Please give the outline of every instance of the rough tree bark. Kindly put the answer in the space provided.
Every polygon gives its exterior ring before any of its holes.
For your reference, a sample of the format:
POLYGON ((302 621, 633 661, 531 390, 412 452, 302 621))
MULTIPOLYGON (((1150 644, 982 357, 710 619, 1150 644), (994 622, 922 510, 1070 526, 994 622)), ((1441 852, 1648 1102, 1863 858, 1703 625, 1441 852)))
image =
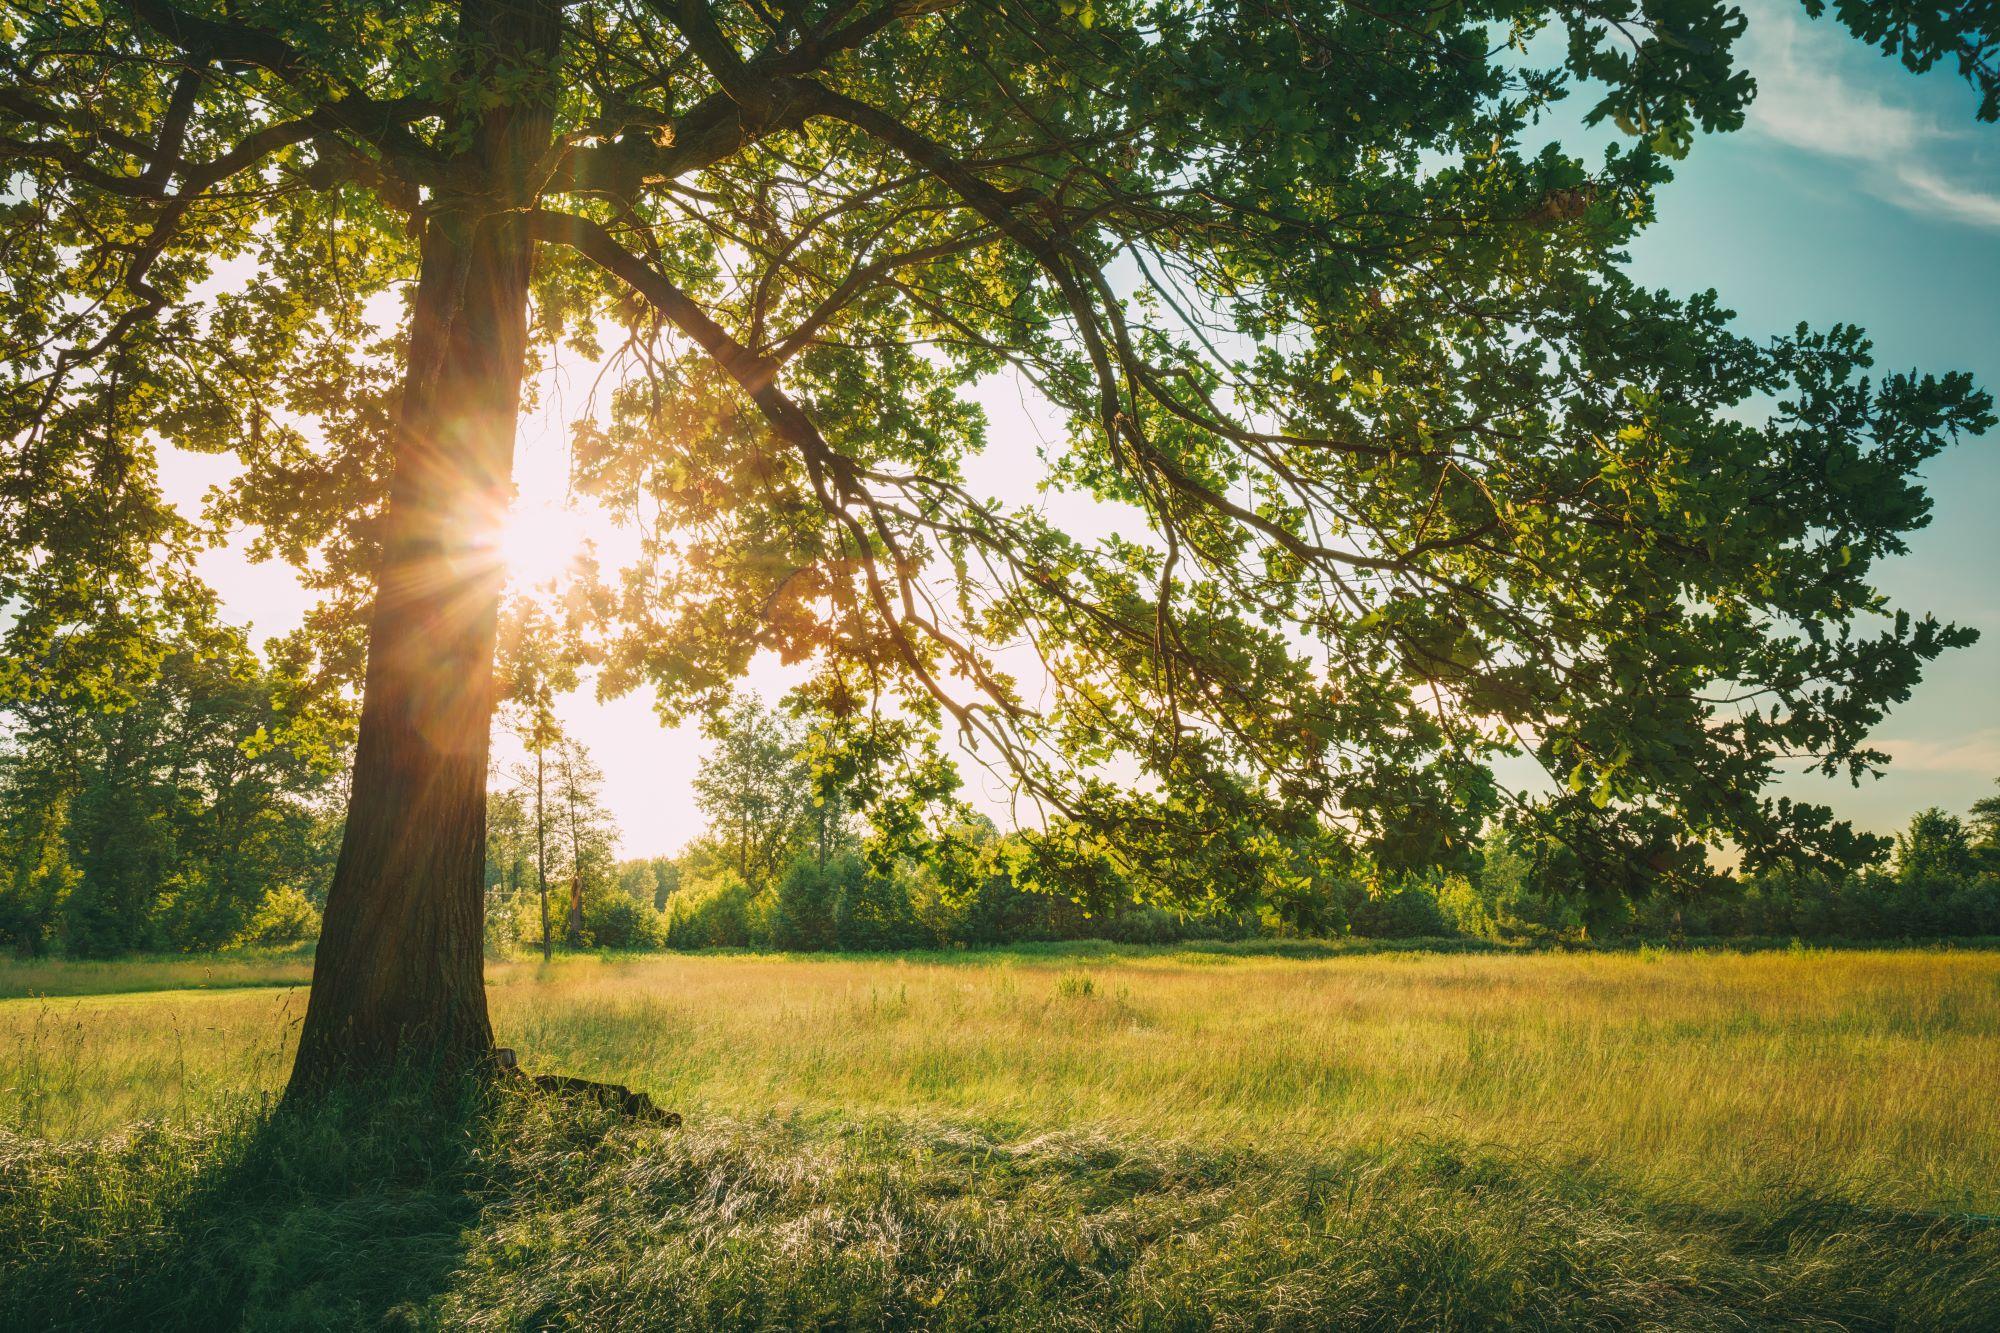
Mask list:
POLYGON ((513 449, 526 349, 526 307, 533 241, 516 211, 533 201, 532 172, 550 145, 561 20, 558 0, 464 0, 460 12, 461 63, 473 81, 508 88, 507 102, 479 112, 451 177, 464 187, 429 201, 371 632, 361 720, 343 843, 328 901, 289 1097, 409 1067, 440 1076, 482 1066, 494 1049, 483 987, 483 884, 487 770, 498 599, 504 574, 494 539, 509 500, 513 449))

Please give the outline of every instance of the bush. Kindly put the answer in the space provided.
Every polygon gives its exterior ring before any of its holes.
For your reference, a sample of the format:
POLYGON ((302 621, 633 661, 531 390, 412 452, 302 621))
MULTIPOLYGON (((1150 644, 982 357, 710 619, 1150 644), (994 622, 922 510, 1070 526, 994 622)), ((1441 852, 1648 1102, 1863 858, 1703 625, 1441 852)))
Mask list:
POLYGON ((734 871, 725 869, 693 879, 669 900, 665 942, 669 947, 681 949, 721 948, 748 948, 753 944, 750 923, 752 891, 734 871))
POLYGON ((927 942, 904 885, 894 880, 869 873, 857 858, 845 857, 829 864, 829 871, 838 874, 841 889, 835 904, 835 932, 841 948, 866 951, 918 948, 927 942))
POLYGON ((41 956, 57 941, 61 908, 80 881, 80 875, 66 857, 60 840, 51 839, 34 849, 34 858, 0 872, 0 944, 9 944, 32 956, 41 956))
POLYGON ((986 878, 960 918, 959 939, 973 945, 1050 941, 1083 938, 1089 923, 1081 908, 1068 898, 1022 887, 1004 874, 986 878))
POLYGON ((799 951, 817 951, 838 948, 836 921, 837 902, 843 890, 843 873, 852 873, 851 858, 838 858, 823 867, 816 860, 803 857, 794 862, 775 890, 770 920, 771 943, 781 949, 799 951))
POLYGON ((601 893, 585 905, 585 929, 593 946, 612 949, 658 949, 666 942, 667 928, 665 917, 650 906, 618 892, 601 893))
POLYGON ((1392 891, 1367 897, 1355 904, 1350 913, 1354 933, 1366 937, 1392 939, 1446 936, 1456 933, 1454 924, 1446 915, 1437 898, 1423 886, 1407 885, 1392 891))
POLYGON ((268 892, 249 921, 233 942, 237 947, 293 948, 317 939, 321 925, 320 913, 300 889, 287 885, 268 892))

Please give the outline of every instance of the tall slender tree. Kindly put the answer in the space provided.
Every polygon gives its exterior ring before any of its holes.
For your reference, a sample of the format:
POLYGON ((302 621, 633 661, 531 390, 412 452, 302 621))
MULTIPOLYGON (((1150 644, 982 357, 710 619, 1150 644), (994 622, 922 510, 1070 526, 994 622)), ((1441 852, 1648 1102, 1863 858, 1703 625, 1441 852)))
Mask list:
POLYGON ((603 774, 580 743, 565 737, 554 749, 553 775, 563 849, 565 875, 569 892, 563 933, 573 944, 586 941, 586 902, 595 898, 612 871, 617 835, 616 825, 602 800, 603 774))
POLYGON ((505 607, 498 644, 498 674, 516 735, 530 757, 525 771, 517 774, 531 796, 535 870, 540 911, 541 947, 545 964, 552 959, 553 939, 549 895, 549 754, 568 745, 556 711, 557 695, 578 685, 575 656, 565 651, 563 636, 554 619, 534 600, 516 598, 505 607))
MULTIPOLYGON (((1704 840, 1736 838, 1752 860, 1852 850, 1826 812, 1761 796, 1777 755, 1805 751, 1833 770, 1872 767, 1866 731, 1964 631, 1882 612, 1869 572, 1926 514, 1914 469, 1955 434, 1985 427, 1989 404, 1963 377, 1867 376, 1867 343, 1847 327, 1751 343, 1712 296, 1683 301, 1632 286, 1618 258, 1697 130, 1736 127, 1754 86, 1735 58, 1744 20, 1722 0, 1483 0, 1471 4, 1141 0, 431 0, 377 4, 115 0, 102 6, 9 1, 0 9, 2 602, 15 608, 0 686, 14 692, 108 681, 143 591, 191 597, 186 553, 203 533, 159 499, 156 444, 237 453, 246 469, 210 517, 248 523, 330 597, 313 621, 327 670, 359 674, 363 704, 349 810, 292 1086, 304 1092, 411 1059, 472 1067, 492 1048, 480 974, 481 838, 503 511, 522 384, 538 347, 617 336, 623 384, 578 438, 582 481, 647 522, 646 556, 592 602, 608 619, 605 685, 656 684, 669 714, 712 702, 760 648, 813 663, 815 697, 852 723, 884 692, 1006 765, 1060 855, 1111 854, 1163 894, 1251 873, 1271 840, 1326 816, 1387 861, 1457 856, 1491 803, 1490 755, 1532 751, 1561 784, 1540 813, 1598 861, 1636 875, 1690 874, 1704 840), (970 487, 962 463, 984 440, 970 385, 1011 368, 1067 423, 1043 461, 1050 480, 1115 504, 1129 536, 1095 541, 970 487), (1598 160, 1521 145, 1542 109, 1573 91, 1628 137, 1598 160), (1024 646, 1040 663, 1025 686, 1002 663, 1024 646)), ((1992 8, 1889 1, 1830 10, 1915 69, 1951 58, 1999 115, 1992 8)))
POLYGON ((802 731, 783 714, 746 695, 711 720, 707 731, 713 747, 693 782, 695 801, 708 820, 709 832, 744 883, 756 892, 770 886, 807 841, 812 783, 801 756, 802 731))

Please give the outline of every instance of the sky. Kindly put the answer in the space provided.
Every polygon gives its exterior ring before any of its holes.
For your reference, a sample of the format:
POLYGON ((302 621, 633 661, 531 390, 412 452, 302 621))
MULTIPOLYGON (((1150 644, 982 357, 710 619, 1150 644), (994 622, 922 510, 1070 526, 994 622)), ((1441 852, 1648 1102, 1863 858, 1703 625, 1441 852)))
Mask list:
MULTIPOLYGON (((1634 246, 1631 269, 1640 281, 1683 295, 1714 287, 1747 335, 1773 336, 1799 324, 1855 323, 1871 333, 1880 370, 1970 370, 1985 388, 2000 388, 2000 127, 1973 121, 1974 94, 1947 69, 1918 78, 1787 0, 1748 0, 1747 64, 1760 88, 1745 130, 1699 141, 1659 200, 1659 222, 1634 246)), ((1877 744, 1893 757, 1885 777, 1855 786, 1802 773, 1786 776, 1782 791, 1827 804, 1865 830, 1890 833, 1930 804, 1961 812, 2000 775, 2000 433, 1950 449, 1924 472, 1936 503, 1931 524, 1911 538, 1911 552, 1878 571, 1893 605, 1979 628, 1983 640, 1936 663, 1921 686, 1877 731, 1877 744)), ((694 728, 664 729, 643 693, 601 702, 587 689, 562 700, 564 722, 606 773, 606 798, 628 856, 670 855, 703 830, 690 786, 707 746, 694 728)), ((540 405, 524 419, 517 454, 518 501, 509 549, 534 578, 590 524, 564 511, 568 464, 565 426, 588 394, 594 367, 559 364, 543 383, 540 405)), ((306 601, 284 566, 249 564, 237 543, 208 554, 204 566, 231 619, 266 637, 297 625, 306 601)), ((1019 493, 1019 458, 1030 455, 1052 428, 1018 393, 994 384, 979 395, 990 417, 988 452, 967 478, 1019 493)), ((231 471, 226 459, 176 454, 161 467, 169 495, 190 506, 231 471)), ((1008 795, 998 780, 967 767, 974 802, 1000 813, 1008 795)), ((1094 527, 1086 498, 1054 497, 1061 518, 1094 527)), ((789 683, 782 670, 759 666, 749 684, 773 697, 789 683)), ((504 765, 512 743, 496 734, 496 753, 504 765)), ((615 556, 618 538, 603 537, 604 555, 615 556)))

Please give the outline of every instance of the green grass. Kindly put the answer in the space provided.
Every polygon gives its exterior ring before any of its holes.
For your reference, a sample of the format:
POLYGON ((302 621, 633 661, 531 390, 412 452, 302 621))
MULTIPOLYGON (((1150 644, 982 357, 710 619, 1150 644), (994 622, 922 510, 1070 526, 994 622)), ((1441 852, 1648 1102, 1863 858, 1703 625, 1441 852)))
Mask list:
MULTIPOLYGON (((1967 952, 1277 957, 1233 950, 1055 950, 929 958, 677 956, 497 964, 489 976, 497 1031, 530 1068, 629 1082, 689 1117, 671 1132, 512 1092, 423 1128, 390 1117, 271 1118, 259 1102, 280 1086, 304 991, 289 985, 195 991, 149 961, 145 993, 0 1001, 0 1257, 0 1326, 834 1327, 924 1324, 1005 1327, 1983 1327, 2000 1292, 2000 956, 1967 952)), ((271 982, 293 981, 297 960, 260 960, 271 982)))
POLYGON ((311 953, 245 951, 205 957, 167 955, 110 961, 73 961, 50 959, 0 961, 0 999, 93 995, 187 989, 220 989, 308 983, 313 963, 311 953))

